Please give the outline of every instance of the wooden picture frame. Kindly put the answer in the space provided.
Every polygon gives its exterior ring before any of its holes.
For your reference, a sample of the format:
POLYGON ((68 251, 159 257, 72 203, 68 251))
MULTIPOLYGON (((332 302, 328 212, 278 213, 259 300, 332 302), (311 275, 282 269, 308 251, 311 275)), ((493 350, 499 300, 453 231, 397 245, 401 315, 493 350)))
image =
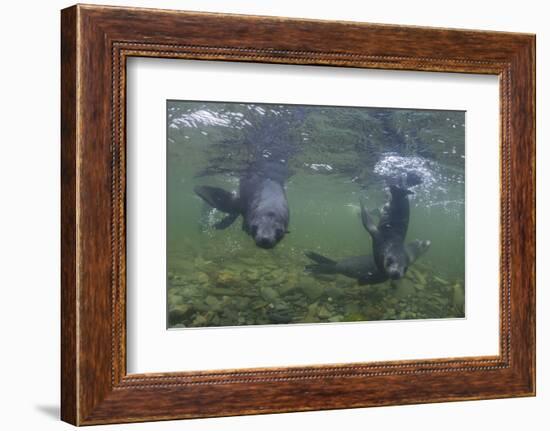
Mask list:
POLYGON ((66 422, 81 425, 360 407, 525 396, 534 396, 535 392, 535 35, 371 24, 78 5, 62 11, 61 41, 62 173, 62 234, 61 417, 66 422), (494 356, 237 370, 143 374, 126 374, 125 151, 125 64, 130 56, 331 66, 401 70, 455 72, 499 75, 500 81, 501 218, 500 227, 500 355, 494 356))

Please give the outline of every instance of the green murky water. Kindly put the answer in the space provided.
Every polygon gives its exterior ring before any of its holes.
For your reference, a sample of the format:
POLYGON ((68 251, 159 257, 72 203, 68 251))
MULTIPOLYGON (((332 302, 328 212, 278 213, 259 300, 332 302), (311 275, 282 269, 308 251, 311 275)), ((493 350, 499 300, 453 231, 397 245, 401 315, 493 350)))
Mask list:
POLYGON ((167 105, 167 168, 167 214, 168 328, 334 322, 464 317, 464 239, 464 168, 465 112, 367 108, 355 108, 169 101, 167 105), (413 171, 423 182, 412 188, 410 221, 407 240, 431 240, 431 248, 411 266, 403 280, 362 286, 354 279, 338 274, 314 275, 303 270, 311 262, 303 252, 312 251, 337 261, 345 257, 372 254, 372 241, 360 220, 359 199, 363 197, 371 210, 387 202, 387 181, 413 171), (224 231, 212 226, 225 215, 210 207, 192 191, 196 185, 212 185, 236 192, 240 175, 250 162, 262 158, 285 160, 290 171, 286 189, 290 210, 289 234, 272 250, 260 249, 241 228, 241 218, 224 231))

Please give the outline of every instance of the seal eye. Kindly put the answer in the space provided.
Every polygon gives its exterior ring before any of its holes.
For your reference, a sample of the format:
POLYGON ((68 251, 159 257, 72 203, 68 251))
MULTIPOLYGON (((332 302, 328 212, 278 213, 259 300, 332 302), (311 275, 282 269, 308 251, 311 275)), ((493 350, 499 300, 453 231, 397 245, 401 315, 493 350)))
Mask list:
POLYGON ((282 229, 281 228, 277 228, 275 232, 276 238, 278 239, 282 238, 284 233, 282 229))

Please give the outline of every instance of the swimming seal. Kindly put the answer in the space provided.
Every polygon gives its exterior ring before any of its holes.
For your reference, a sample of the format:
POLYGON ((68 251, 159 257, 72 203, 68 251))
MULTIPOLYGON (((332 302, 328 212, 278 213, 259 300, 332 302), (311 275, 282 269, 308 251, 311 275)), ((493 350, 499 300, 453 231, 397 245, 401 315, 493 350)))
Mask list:
POLYGON ((257 246, 267 249, 273 248, 284 236, 288 232, 289 216, 289 208, 284 187, 284 182, 288 174, 286 165, 271 161, 267 161, 252 164, 240 179, 239 184, 239 193, 236 195, 220 188, 208 186, 196 186, 194 190, 196 194, 213 207, 229 215, 214 226, 218 229, 224 229, 232 225, 240 214, 243 218, 243 230, 253 237, 257 246))
POLYGON ((386 203, 382 209, 378 225, 377 226, 372 217, 368 212, 361 200, 361 216, 363 225, 372 237, 373 243, 373 255, 377 268, 384 273, 390 278, 394 280, 400 279, 404 276, 411 261, 404 243, 408 228, 410 213, 409 198, 407 196, 413 193, 409 190, 401 186, 394 185, 390 185, 390 193, 391 197, 388 203, 386 203))
MULTIPOLYGON (((357 280, 359 285, 372 285, 382 283, 386 281, 390 278, 387 274, 379 269, 376 264, 373 255, 352 256, 336 261, 314 252, 309 251, 304 254, 315 263, 305 267, 306 271, 315 274, 340 274, 357 280)), ((430 240, 417 240, 405 245, 405 251, 410 265, 418 259, 423 254, 427 251, 431 244, 430 240)))

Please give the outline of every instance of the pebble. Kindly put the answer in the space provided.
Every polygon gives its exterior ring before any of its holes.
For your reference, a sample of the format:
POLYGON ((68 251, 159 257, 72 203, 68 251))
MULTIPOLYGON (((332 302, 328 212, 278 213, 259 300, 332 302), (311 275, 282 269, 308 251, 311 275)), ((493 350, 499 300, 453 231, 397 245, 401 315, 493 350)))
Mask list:
POLYGON ((338 299, 344 296, 345 291, 344 293, 343 289, 339 288, 335 286, 330 286, 325 289, 326 294, 333 299, 338 299))
POLYGON ((302 290, 305 294, 310 300, 316 300, 320 298, 323 294, 324 292, 323 288, 320 284, 314 283, 316 284, 309 284, 302 286, 302 290))
POLYGON ((209 278, 208 275, 202 272, 198 272, 196 277, 197 281, 202 284, 205 284, 209 282, 209 278))
POLYGON ((181 323, 191 314, 192 310, 190 306, 184 305, 179 305, 171 309, 168 314, 168 322, 171 326, 177 324, 181 323))
POLYGON ((319 318, 323 319, 327 319, 332 316, 332 314, 325 306, 321 306, 318 311, 318 314, 319 318))
POLYGON ((264 300, 269 302, 274 300, 278 298, 278 294, 276 290, 270 287, 261 287, 260 290, 260 294, 264 300))
POLYGON ((216 311, 220 309, 222 304, 220 300, 219 300, 215 297, 211 295, 210 295, 206 297, 205 302, 212 310, 216 311))
POLYGON ((197 317, 193 320, 192 325, 196 327, 204 326, 208 321, 206 317, 202 315, 197 315, 197 317))
POLYGON ((238 279, 235 274, 229 271, 225 270, 219 272, 216 276, 216 282, 220 285, 226 286, 238 284, 238 279))
POLYGON ((356 282, 344 277, 328 275, 316 277, 303 273, 303 266, 308 262, 293 255, 284 267, 267 253, 258 264, 258 257, 247 256, 244 248, 235 250, 236 261, 215 258, 217 250, 213 247, 206 251, 202 250, 204 256, 214 256, 209 261, 200 256, 194 259, 181 253, 167 274, 169 288, 167 294, 169 309, 168 318, 170 327, 232 326, 236 325, 332 322, 436 318, 459 315, 464 308, 464 288, 461 282, 449 283, 442 276, 431 273, 431 268, 415 265, 406 276, 392 287, 389 282, 374 286, 358 286, 356 282))

